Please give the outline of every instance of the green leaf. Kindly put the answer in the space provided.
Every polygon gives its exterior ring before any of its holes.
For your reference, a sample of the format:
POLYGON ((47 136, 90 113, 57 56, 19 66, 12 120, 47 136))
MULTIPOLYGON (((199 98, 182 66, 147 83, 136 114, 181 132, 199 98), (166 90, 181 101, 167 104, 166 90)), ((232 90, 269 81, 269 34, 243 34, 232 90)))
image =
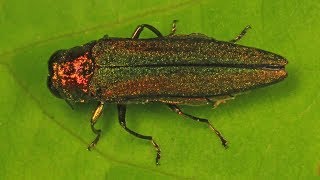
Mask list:
MULTIPOLYGON (((144 1, 41 1, 37 0, 23 1, 2 1, 0 3, 0 73, 1 77, 0 120, 0 179, 144 179, 179 179, 184 178, 207 179, 307 179, 319 177, 320 173, 320 111, 319 50, 320 44, 319 1, 302 0, 280 1, 275 0, 265 1, 172 1, 166 0, 144 1), (162 150, 161 166, 154 166, 155 151, 150 143, 136 138, 128 134, 118 125, 115 105, 107 105, 97 126, 103 130, 103 135, 95 150, 90 152, 85 149, 94 137, 89 126, 89 120, 95 104, 78 105, 72 111, 65 102, 52 96, 46 87, 47 65, 48 58, 56 50, 76 46, 101 37, 106 34, 115 37, 130 37, 137 24, 147 23, 154 25, 164 34, 169 33, 173 19, 178 19, 177 33, 185 34, 197 32, 222 40, 231 40, 249 23, 253 28, 239 43, 244 45, 256 47, 283 55, 289 60, 288 71, 289 77, 281 83, 247 93, 213 110, 210 106, 196 107, 183 107, 185 111, 197 116, 207 118, 220 130, 229 141, 230 148, 226 150, 222 147, 217 137, 204 125, 179 116, 169 111, 167 107, 159 104, 137 105, 129 105, 127 117, 128 126, 138 132, 154 136, 162 150)), ((152 33, 145 31, 142 37, 154 37, 152 33)))

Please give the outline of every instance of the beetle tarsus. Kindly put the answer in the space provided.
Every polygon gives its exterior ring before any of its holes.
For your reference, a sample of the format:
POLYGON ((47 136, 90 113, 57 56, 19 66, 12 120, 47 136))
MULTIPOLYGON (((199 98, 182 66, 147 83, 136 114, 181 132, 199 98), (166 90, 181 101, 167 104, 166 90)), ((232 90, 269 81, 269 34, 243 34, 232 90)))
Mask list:
POLYGON ((160 162, 159 161, 161 157, 161 150, 158 144, 152 139, 151 141, 153 145, 156 149, 157 153, 155 161, 156 161, 156 165, 160 165, 160 162))
POLYGON ((101 131, 100 129, 96 129, 94 126, 96 123, 99 117, 101 116, 104 105, 104 103, 103 102, 99 102, 99 103, 92 116, 91 121, 91 128, 92 132, 96 134, 97 135, 96 137, 88 147, 89 148, 87 148, 90 152, 92 148, 95 147, 95 146, 99 140, 101 135, 101 131))
POLYGON ((231 43, 235 43, 239 41, 241 39, 243 38, 241 37, 244 37, 249 29, 251 29, 251 26, 249 25, 247 25, 241 32, 237 37, 229 41, 231 43))
POLYGON ((99 130, 96 131, 97 133, 96 132, 97 136, 96 137, 91 143, 88 147, 87 150, 91 151, 96 145, 100 138, 101 132, 100 128, 99 130))
POLYGON ((189 114, 183 112, 177 105, 173 104, 167 104, 170 109, 180 115, 182 115, 196 121, 206 123, 210 128, 210 129, 214 131, 215 133, 219 138, 223 146, 226 148, 228 147, 227 145, 227 141, 217 129, 206 119, 196 117, 189 114))
POLYGON ((217 129, 215 128, 214 127, 207 119, 203 119, 207 121, 203 121, 201 122, 206 122, 208 125, 215 133, 219 138, 222 144, 225 148, 228 148, 228 144, 227 146, 228 142, 227 141, 217 129))
POLYGON ((126 112, 126 105, 122 104, 118 104, 117 106, 118 110, 118 116, 120 125, 130 134, 135 136, 135 137, 151 141, 152 144, 156 150, 157 153, 156 158, 156 165, 158 165, 160 164, 159 161, 161 157, 161 151, 159 146, 154 140, 152 136, 148 136, 140 134, 130 129, 126 126, 126 122, 125 118, 126 112))

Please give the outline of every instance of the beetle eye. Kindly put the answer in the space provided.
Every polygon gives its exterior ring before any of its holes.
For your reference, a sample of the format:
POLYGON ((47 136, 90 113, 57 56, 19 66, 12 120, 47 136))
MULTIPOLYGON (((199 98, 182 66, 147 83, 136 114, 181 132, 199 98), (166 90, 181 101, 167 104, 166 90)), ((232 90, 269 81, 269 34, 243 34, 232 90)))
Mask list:
POLYGON ((59 92, 53 84, 52 81, 51 76, 48 76, 47 83, 48 88, 52 94, 58 98, 62 98, 62 97, 59 92))

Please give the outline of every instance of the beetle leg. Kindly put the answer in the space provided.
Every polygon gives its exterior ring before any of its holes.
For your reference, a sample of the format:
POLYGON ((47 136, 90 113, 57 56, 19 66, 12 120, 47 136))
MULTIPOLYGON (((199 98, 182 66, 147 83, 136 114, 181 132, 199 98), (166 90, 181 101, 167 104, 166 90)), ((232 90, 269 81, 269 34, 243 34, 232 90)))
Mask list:
POLYGON ((213 105, 213 109, 217 108, 220 104, 225 103, 226 103, 227 100, 232 100, 236 97, 232 95, 227 95, 225 96, 221 96, 210 98, 205 98, 207 101, 208 102, 212 104, 213 105))
POLYGON ((176 25, 178 21, 179 20, 173 20, 172 25, 171 33, 167 36, 171 36, 175 34, 176 32, 176 25))
POLYGON ((196 117, 189 114, 183 112, 177 105, 173 104, 167 104, 170 109, 175 112, 179 114, 192 119, 193 120, 200 122, 206 123, 215 133, 220 139, 222 143, 222 144, 226 149, 227 147, 227 142, 219 131, 206 119, 196 117))
POLYGON ((161 156, 161 151, 159 145, 154 141, 152 136, 148 136, 142 135, 138 133, 133 131, 126 126, 126 122, 125 118, 126 112, 126 105, 122 104, 118 104, 117 106, 118 110, 118 116, 120 125, 129 133, 137 137, 142 139, 149 140, 152 144, 156 150, 157 153, 156 158, 156 164, 159 165, 159 161, 161 156))
POLYGON ((251 26, 249 25, 247 25, 241 32, 238 36, 228 42, 233 43, 235 43, 241 39, 247 32, 250 28, 251 30, 251 26))
POLYGON ((70 100, 65 99, 65 102, 70 106, 73 111, 74 109, 72 102, 68 101, 70 100))
POLYGON ((132 36, 132 39, 138 39, 141 33, 144 29, 145 28, 149 29, 150 30, 154 33, 159 37, 163 37, 163 36, 160 32, 160 31, 156 29, 156 28, 151 25, 147 24, 142 24, 138 26, 137 27, 134 32, 132 36))
POLYGON ((108 34, 106 34, 101 38, 104 39, 108 39, 109 38, 108 34))
POLYGON ((96 137, 88 147, 87 149, 90 150, 96 145, 99 140, 101 134, 101 130, 100 129, 96 129, 94 126, 100 116, 101 116, 104 105, 104 102, 100 102, 94 112, 91 119, 91 126, 92 132, 93 132, 97 135, 96 137))
POLYGON ((227 100, 231 100, 234 99, 234 96, 230 95, 228 96, 226 96, 221 99, 216 100, 213 105, 214 110, 216 107, 217 109, 217 106, 223 103, 226 103, 227 100))

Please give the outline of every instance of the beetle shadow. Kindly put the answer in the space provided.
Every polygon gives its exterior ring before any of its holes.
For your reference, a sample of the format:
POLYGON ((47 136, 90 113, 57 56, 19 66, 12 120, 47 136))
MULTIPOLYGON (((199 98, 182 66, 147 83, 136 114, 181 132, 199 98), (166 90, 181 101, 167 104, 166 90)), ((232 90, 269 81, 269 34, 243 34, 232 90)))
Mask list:
MULTIPOLYGON (((41 112, 47 115, 49 119, 56 121, 83 139, 89 144, 92 137, 90 126, 90 118, 96 106, 96 103, 82 104, 75 105, 75 110, 71 110, 69 106, 62 100, 52 96, 46 86, 47 76, 47 59, 55 48, 44 47, 35 48, 31 51, 22 51, 5 56, 8 60, 3 63, 8 69, 14 79, 28 97, 36 103, 41 112)), ((272 100, 284 101, 294 95, 301 84, 297 75, 299 69, 289 64, 288 68, 288 78, 278 84, 254 90, 241 96, 237 96, 235 100, 229 101, 227 106, 223 107, 224 105, 219 106, 217 111, 213 110, 211 106, 192 107, 182 106, 183 110, 187 113, 197 116, 212 114, 217 115, 217 120, 220 116, 216 114, 222 111, 227 111, 231 113, 237 112, 242 109, 250 110, 255 108, 255 106, 265 106, 268 102, 268 96, 272 94, 272 100)), ((145 105, 128 105, 128 112, 126 117, 129 128, 144 134, 144 130, 148 135, 151 131, 146 127, 153 127, 149 124, 173 124, 174 113, 164 105, 156 103, 145 105), (171 118, 157 118, 162 116, 171 118)), ((116 126, 117 116, 116 106, 107 104, 102 115, 99 120, 99 125, 104 132, 108 132, 116 126)), ((193 126, 192 122, 187 124, 193 126)))

